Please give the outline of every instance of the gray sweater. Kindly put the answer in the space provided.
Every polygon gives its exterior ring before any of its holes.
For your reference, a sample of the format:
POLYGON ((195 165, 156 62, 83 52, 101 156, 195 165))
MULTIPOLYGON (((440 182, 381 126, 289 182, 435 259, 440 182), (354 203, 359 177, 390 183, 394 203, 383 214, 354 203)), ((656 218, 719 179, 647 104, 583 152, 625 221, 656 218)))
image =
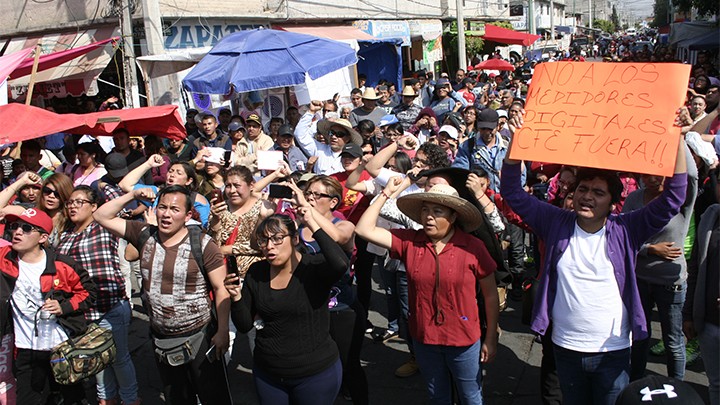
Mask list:
MULTIPOLYGON (((666 260, 658 256, 648 253, 648 245, 663 242, 674 242, 674 246, 683 248, 687 234, 698 189, 698 171, 689 149, 686 147, 688 182, 686 199, 679 213, 658 233, 646 241, 637 255, 636 274, 638 279, 652 284, 667 285, 681 285, 687 280, 687 265, 684 253, 674 260, 666 260)), ((642 208, 644 204, 644 189, 638 189, 627 196, 623 208, 623 212, 630 212, 642 208)))

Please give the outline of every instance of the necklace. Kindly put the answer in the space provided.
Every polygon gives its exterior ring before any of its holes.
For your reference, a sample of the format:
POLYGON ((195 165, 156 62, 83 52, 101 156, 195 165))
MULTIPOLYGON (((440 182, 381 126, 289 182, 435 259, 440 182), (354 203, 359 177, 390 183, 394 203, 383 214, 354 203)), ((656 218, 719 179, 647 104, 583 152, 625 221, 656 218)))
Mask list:
POLYGON ((93 164, 93 169, 87 174, 79 178, 76 185, 80 185, 84 184, 83 182, 91 175, 93 174, 98 167, 97 165, 93 164))

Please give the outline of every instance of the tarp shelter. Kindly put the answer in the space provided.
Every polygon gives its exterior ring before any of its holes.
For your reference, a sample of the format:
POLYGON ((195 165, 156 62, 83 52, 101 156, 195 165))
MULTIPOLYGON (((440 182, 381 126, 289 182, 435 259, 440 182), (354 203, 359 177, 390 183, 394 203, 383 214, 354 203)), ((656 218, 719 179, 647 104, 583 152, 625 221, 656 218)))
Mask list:
MULTIPOLYGON (((36 82, 33 94, 42 97, 64 97, 68 95, 79 96, 83 94, 93 95, 97 94, 97 79, 110 62, 117 48, 117 43, 111 39, 119 36, 119 28, 116 24, 78 31, 74 30, 66 32, 51 33, 40 36, 18 36, 5 40, 0 40, 0 49, 5 48, 5 54, 15 53, 21 50, 41 46, 41 62, 45 57, 45 66, 51 67, 40 71, 35 78, 36 82), (71 52, 89 45, 84 54, 76 55, 70 60, 71 52), (62 63, 56 64, 61 58, 70 58, 62 63), (100 46, 91 46, 99 42, 103 44, 100 46)), ((24 68, 28 69, 24 76, 11 75, 8 86, 13 98, 23 99, 26 93, 30 79, 30 69, 32 65, 32 60, 27 60, 24 68)))
POLYGON ((695 65, 698 50, 717 49, 720 45, 720 29, 716 22, 696 21, 691 22, 680 22, 671 24, 671 28, 669 40, 670 44, 676 47, 676 55, 681 61, 695 65))
POLYGON ((491 58, 478 64, 473 67, 477 70, 481 69, 484 70, 492 70, 513 71, 515 70, 514 66, 510 63, 502 59, 496 58, 491 58))
POLYGON ((138 57, 136 58, 142 73, 146 80, 152 79, 180 72, 193 67, 213 48, 205 47, 203 48, 195 48, 179 50, 158 55, 153 55, 138 57))
POLYGON ((487 41, 498 42, 498 43, 518 45, 529 46, 531 45, 541 37, 540 35, 527 34, 512 30, 507 29, 490 24, 485 24, 485 33, 482 37, 487 41))
POLYGON ((0 57, 0 84, 4 82, 17 68, 24 60, 26 58, 31 54, 33 50, 32 48, 28 48, 11 54, 5 55, 0 57))
POLYGON ((385 39, 377 38, 353 26, 286 26, 274 26, 272 28, 293 32, 306 34, 350 43, 357 52, 358 59, 357 68, 358 73, 367 76, 367 85, 375 87, 381 78, 396 83, 396 88, 400 88, 402 77, 402 58, 401 49, 402 39, 390 38, 385 39))
POLYGON ((74 134, 109 135, 117 128, 125 128, 133 135, 155 135, 166 138, 181 139, 187 136, 182 120, 177 110, 177 106, 170 105, 119 110, 111 110, 87 114, 57 114, 44 109, 17 103, 13 103, 6 105, 0 106, 0 122, 4 122, 0 129, 0 138, 5 143, 17 142, 37 138, 51 134, 61 132, 74 134))

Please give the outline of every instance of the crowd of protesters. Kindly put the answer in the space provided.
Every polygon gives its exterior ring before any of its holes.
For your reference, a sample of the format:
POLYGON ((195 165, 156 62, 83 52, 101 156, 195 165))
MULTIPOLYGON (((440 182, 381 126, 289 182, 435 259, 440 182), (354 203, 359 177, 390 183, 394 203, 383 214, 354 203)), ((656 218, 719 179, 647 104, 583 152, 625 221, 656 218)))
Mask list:
MULTIPOLYGON (((718 299, 720 292, 720 240, 718 164, 720 126, 717 57, 701 52, 692 71, 685 108, 680 109, 675 123, 683 128, 674 175, 667 178, 538 162, 516 162, 508 156, 513 133, 522 126, 526 93, 535 65, 544 61, 518 61, 515 73, 458 70, 454 76, 417 71, 399 87, 387 80, 370 87, 364 80, 348 95, 352 105, 338 106, 338 98, 287 109, 285 117, 264 122, 259 111, 186 112, 187 139, 165 140, 117 129, 111 138, 57 134, 2 147, 1 215, 4 219, 4 240, 0 241, 0 322, 3 350, 14 347, 13 376, 6 376, 20 405, 62 398, 67 405, 88 401, 80 385, 57 385, 50 372, 49 349, 95 322, 111 330, 118 350, 114 364, 95 376, 99 404, 140 404, 137 378, 128 347, 128 329, 134 310, 146 311, 165 402, 171 404, 232 404, 226 367, 236 333, 253 334, 255 388, 262 404, 332 404, 339 394, 358 404, 368 404, 371 389, 361 363, 363 340, 406 342, 410 355, 394 374, 401 379, 421 372, 432 404, 482 404, 483 365, 495 359, 507 299, 533 303, 523 316, 544 347, 540 384, 543 404, 612 404, 629 383, 644 377, 649 353, 665 356, 668 377, 683 380, 686 364, 703 354, 712 405, 718 405, 720 342, 718 299), (386 325, 372 325, 369 317, 372 274, 380 276, 387 301, 386 325), (41 310, 56 315, 52 338, 40 341, 36 323, 41 310), (276 170, 260 170, 258 156, 264 151, 282 152, 276 170), (657 307, 662 331, 658 345, 650 346, 652 308, 657 307), (142 307, 130 304, 132 293, 141 293, 142 307), (172 354, 177 347, 188 348, 182 361, 172 354)), ((665 53, 644 54, 621 40, 596 51, 610 61, 665 57, 665 53)), ((118 99, 110 98, 96 108, 117 108, 118 99)), ((579 51, 562 59, 579 61, 579 51)))

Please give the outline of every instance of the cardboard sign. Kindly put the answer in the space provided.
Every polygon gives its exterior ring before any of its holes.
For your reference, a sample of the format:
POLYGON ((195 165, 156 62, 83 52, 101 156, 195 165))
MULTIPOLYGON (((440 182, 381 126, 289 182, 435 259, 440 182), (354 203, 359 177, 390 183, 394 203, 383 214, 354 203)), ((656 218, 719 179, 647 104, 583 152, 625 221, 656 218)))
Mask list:
POLYGON ((681 128, 673 126, 677 111, 684 103, 691 66, 679 64, 556 62, 539 64, 535 70, 528 92, 524 125, 513 136, 510 158, 667 176, 673 174, 681 128))
POLYGON ((282 165, 283 159, 283 152, 281 151, 267 150, 269 151, 257 151, 257 165, 259 170, 264 170, 273 171, 278 169, 282 165))

